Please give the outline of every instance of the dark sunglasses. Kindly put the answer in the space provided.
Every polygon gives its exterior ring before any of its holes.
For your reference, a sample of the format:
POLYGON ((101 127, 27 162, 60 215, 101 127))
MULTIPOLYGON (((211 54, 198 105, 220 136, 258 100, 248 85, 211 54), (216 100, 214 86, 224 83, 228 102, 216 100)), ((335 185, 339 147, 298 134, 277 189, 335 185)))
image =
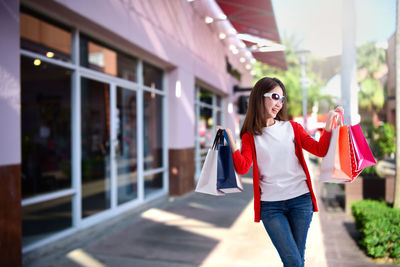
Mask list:
POLYGON ((286 99, 285 97, 280 95, 276 93, 266 93, 265 92, 264 97, 268 97, 273 100, 278 101, 280 101, 283 105, 286 99))

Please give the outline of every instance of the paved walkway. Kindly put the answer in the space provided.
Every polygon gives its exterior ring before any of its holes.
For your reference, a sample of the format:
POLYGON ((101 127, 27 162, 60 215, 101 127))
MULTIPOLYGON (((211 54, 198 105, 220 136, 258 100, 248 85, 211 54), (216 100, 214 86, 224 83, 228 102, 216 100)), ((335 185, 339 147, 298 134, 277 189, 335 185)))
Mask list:
MULTIPOLYGON (((268 237, 261 223, 253 223, 252 187, 251 179, 243 177, 245 192, 219 197, 210 196, 192 192, 180 198, 165 198, 153 203, 151 207, 143 211, 121 216, 111 222, 101 224, 67 240, 60 241, 51 253, 42 252, 36 256, 31 254, 25 257, 25 266, 55 267, 72 266, 127 266, 150 267, 227 266, 231 267, 236 266, 282 266, 279 256, 268 237)), ((331 267, 384 266, 375 264, 362 253, 351 236, 356 233, 352 220, 340 210, 330 211, 324 208, 321 201, 319 201, 321 212, 315 214, 310 228, 306 251, 306 266, 331 267)), ((323 185, 314 183, 319 192, 323 185)))

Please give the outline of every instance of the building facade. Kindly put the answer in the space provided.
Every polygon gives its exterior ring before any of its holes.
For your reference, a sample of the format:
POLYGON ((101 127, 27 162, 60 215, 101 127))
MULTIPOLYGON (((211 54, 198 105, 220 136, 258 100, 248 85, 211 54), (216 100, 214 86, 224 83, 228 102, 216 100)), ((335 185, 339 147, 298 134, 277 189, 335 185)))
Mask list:
POLYGON ((0 98, 0 118, 5 126, 1 132, 0 183, 2 257, 7 255, 8 262, 19 262, 22 253, 27 253, 75 232, 142 205, 147 202, 166 195, 181 195, 192 191, 217 125, 237 128, 234 86, 252 87, 251 65, 255 60, 244 47, 232 49, 232 37, 221 38, 218 26, 204 23, 204 17, 208 14, 216 15, 219 10, 215 1, 143 1, 110 0, 98 1, 39 0, 21 1, 2 1, 0 12, 1 27, 0 98))

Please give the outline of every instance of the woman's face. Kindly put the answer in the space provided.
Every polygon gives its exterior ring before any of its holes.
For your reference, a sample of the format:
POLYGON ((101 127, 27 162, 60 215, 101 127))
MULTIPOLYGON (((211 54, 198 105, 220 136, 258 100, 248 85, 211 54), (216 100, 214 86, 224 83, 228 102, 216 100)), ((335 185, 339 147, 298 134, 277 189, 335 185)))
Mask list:
MULTIPOLYGON (((277 100, 275 100, 270 97, 264 97, 264 105, 267 119, 272 118, 274 119, 281 109, 283 105, 281 101, 281 99, 277 100)), ((268 92, 269 93, 276 93, 280 95, 282 98, 283 94, 283 90, 278 86, 275 87, 275 88, 268 92)))

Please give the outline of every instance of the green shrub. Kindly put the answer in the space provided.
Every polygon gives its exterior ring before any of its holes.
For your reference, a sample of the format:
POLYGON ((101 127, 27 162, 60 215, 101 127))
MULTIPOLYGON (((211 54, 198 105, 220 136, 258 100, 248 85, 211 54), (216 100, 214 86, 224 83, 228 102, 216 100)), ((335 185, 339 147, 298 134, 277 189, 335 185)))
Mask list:
POLYGON ((365 176, 378 176, 376 168, 376 165, 371 165, 373 166, 370 166, 364 169, 362 173, 363 178, 365 176))
POLYGON ((375 128, 370 121, 366 121, 361 125, 365 136, 369 144, 375 158, 379 160, 383 159, 388 156, 395 152, 395 139, 396 135, 394 126, 388 123, 382 123, 377 127, 375 128))
POLYGON ((353 216, 354 216, 357 228, 361 235, 359 243, 366 251, 368 255, 374 258, 380 258, 385 257, 392 258, 395 262, 400 262, 400 209, 394 209, 390 207, 385 203, 371 200, 364 200, 362 201, 353 203, 351 206, 353 216))

